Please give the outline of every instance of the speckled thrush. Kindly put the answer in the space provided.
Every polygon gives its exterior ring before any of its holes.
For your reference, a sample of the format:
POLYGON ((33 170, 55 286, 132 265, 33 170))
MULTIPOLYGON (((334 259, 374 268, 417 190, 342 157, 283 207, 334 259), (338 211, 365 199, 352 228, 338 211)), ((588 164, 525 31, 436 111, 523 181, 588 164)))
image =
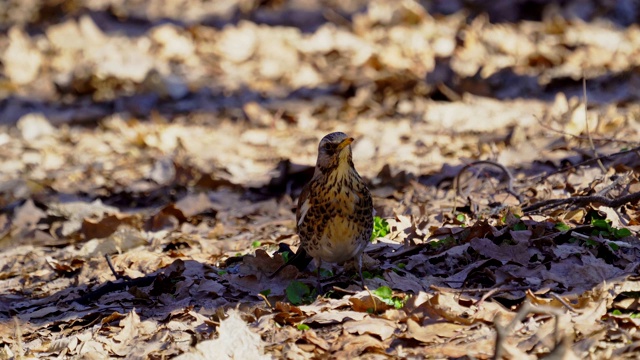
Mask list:
MULTIPOLYGON (((335 132, 327 135, 320 141, 315 171, 312 179, 303 189, 298 201, 296 217, 297 229, 303 250, 314 258, 318 270, 323 262, 340 263, 355 258, 362 285, 364 289, 364 279, 362 273, 362 262, 363 252, 371 237, 373 226, 373 207, 370 192, 355 168, 352 159, 351 143, 354 139, 341 132, 335 132)), ((320 275, 318 271, 318 289, 321 290, 320 275)))

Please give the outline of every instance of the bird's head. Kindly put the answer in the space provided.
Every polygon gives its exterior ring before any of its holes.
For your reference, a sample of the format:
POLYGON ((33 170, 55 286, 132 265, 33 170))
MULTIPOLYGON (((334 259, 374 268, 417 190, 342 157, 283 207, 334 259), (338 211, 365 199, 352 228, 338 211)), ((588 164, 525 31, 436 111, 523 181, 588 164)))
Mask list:
POLYGON ((317 161, 316 166, 316 172, 326 173, 335 170, 347 170, 353 167, 351 147, 350 144, 355 140, 351 137, 348 137, 345 133, 339 132, 334 132, 323 137, 319 144, 317 161))

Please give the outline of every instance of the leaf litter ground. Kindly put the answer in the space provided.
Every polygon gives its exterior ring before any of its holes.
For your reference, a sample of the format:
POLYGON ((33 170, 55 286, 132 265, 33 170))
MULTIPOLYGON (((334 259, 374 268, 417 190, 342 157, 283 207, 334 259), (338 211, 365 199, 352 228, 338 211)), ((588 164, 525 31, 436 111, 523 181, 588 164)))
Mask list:
MULTIPOLYGON (((159 23, 167 8, 156 2, 99 9, 83 3, 65 17, 53 11, 51 21, 26 20, 15 14, 2 40, 10 44, 3 54, 0 206, 0 357, 251 358, 535 358, 552 355, 564 358, 634 358, 639 341, 639 180, 637 83, 632 70, 640 57, 638 30, 595 19, 589 22, 552 17, 530 22, 492 23, 484 16, 432 15, 415 2, 379 1, 332 6, 319 24, 277 23, 299 10, 295 2, 250 8, 238 3, 234 9, 247 16, 270 16, 274 24, 242 21, 215 28, 191 12, 183 14, 185 26, 159 23), (298 249, 294 217, 296 197, 312 173, 318 139, 336 129, 354 135, 354 161, 371 188, 377 215, 377 237, 366 250, 367 290, 360 289, 352 264, 324 266, 324 295, 316 297, 314 268, 288 267, 274 279, 266 277, 286 261, 282 249, 298 249), (580 99, 583 73, 587 78, 588 106, 580 99), (99 15, 116 11, 119 21, 99 15), (25 24, 42 31, 25 32, 25 24), (134 28, 139 18, 147 27, 134 28), (127 60, 132 50, 139 61, 127 60)), ((227 16, 194 2, 217 21, 227 16)))

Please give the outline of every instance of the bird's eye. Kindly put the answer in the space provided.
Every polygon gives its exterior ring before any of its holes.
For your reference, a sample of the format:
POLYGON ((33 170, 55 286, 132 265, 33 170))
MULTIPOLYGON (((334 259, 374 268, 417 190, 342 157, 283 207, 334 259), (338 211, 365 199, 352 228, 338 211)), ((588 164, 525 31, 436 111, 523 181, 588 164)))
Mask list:
POLYGON ((326 143, 323 145, 323 149, 326 151, 332 151, 333 149, 333 147, 331 143, 326 143))

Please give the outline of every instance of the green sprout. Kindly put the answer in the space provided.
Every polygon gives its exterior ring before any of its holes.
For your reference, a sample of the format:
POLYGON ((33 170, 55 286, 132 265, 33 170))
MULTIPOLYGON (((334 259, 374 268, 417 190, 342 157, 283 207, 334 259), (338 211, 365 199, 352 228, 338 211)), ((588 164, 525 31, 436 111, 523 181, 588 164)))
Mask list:
POLYGON ((517 222, 519 223, 514 224, 513 229, 515 231, 520 231, 527 230, 527 226, 521 221, 517 222))
POLYGON ((612 236, 618 239, 626 237, 631 235, 631 230, 624 228, 615 228, 611 226, 611 221, 606 219, 592 219, 591 224, 597 230, 594 230, 594 235, 612 236))
POLYGON ((429 247, 436 250, 439 249, 448 247, 453 245, 456 243, 456 239, 450 235, 440 239, 436 239, 428 242, 429 247))
POLYGON ((291 255, 291 252, 287 251, 280 253, 282 257, 284 262, 287 263, 288 263, 290 255, 291 255))
POLYGON ((320 268, 319 271, 320 276, 325 278, 328 277, 332 277, 334 275, 332 271, 327 269, 324 269, 320 268))
POLYGON ((291 304, 295 305, 299 305, 305 303, 311 303, 315 294, 315 289, 312 290, 309 286, 305 284, 298 281, 293 281, 286 287, 286 294, 287 298, 291 304))
POLYGON ((560 231, 567 231, 571 230, 571 227, 568 225, 562 222, 558 222, 554 227, 556 229, 560 231))
POLYGON ((397 310, 403 307, 405 302, 402 298, 393 295, 392 289, 386 286, 382 286, 372 292, 379 298, 387 305, 394 306, 397 310))
POLYGON ((379 237, 383 237, 387 235, 390 231, 389 225, 387 221, 378 216, 374 216, 373 227, 373 231, 370 240, 371 242, 379 237))

